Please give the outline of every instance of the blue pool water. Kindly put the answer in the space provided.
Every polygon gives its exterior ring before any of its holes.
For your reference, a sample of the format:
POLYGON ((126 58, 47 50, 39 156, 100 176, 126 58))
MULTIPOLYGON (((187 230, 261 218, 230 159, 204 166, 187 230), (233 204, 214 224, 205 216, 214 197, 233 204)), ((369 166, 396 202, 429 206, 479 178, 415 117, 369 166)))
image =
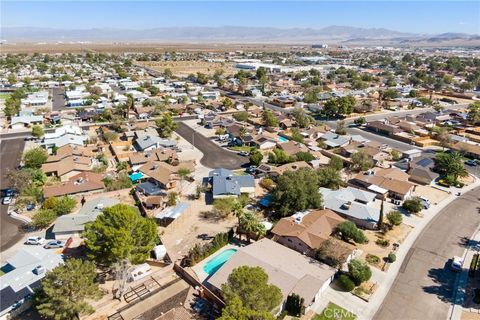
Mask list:
POLYGON ((281 136, 280 137, 279 135, 277 140, 280 142, 287 142, 290 140, 286 138, 281 136))
POLYGON ((214 274, 217 271, 235 254, 237 250, 235 249, 227 249, 222 252, 207 262, 203 267, 204 271, 210 276, 214 274))

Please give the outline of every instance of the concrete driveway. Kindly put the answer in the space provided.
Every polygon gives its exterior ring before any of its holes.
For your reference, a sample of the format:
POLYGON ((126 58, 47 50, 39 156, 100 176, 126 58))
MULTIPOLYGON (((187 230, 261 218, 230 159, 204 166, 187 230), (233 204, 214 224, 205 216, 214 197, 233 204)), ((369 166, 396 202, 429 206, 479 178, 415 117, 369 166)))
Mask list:
POLYGON ((216 168, 237 169, 248 166, 249 162, 249 158, 247 157, 241 156, 235 153, 222 148, 210 140, 187 125, 179 121, 176 132, 187 141, 192 144, 202 152, 204 156, 200 161, 201 164, 209 168, 216 168))
POLYGON ((52 89, 52 110, 54 111, 58 111, 65 108, 66 107, 65 102, 66 104, 64 93, 65 95, 65 89, 60 87, 55 87, 53 88, 52 89))
POLYGON ((435 217, 417 239, 405 258, 395 281, 374 319, 382 320, 387 319, 391 320, 416 319, 426 320, 431 319, 445 319, 452 301, 454 285, 457 274, 449 270, 450 260, 454 255, 461 256, 469 239, 474 233, 480 222, 480 188, 476 188, 452 202, 435 217))

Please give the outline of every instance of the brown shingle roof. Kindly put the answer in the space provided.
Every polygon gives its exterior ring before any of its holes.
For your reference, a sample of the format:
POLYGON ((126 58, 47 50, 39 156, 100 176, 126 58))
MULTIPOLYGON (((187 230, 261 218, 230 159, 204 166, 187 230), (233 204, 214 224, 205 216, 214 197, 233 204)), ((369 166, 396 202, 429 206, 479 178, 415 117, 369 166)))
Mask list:
POLYGON ((102 180, 103 176, 100 174, 89 172, 83 172, 72 177, 71 177, 69 181, 62 183, 58 185, 44 187, 44 195, 46 198, 50 197, 66 195, 104 189, 105 186, 102 180))
POLYGON ((312 249, 317 249, 323 241, 325 241, 332 233, 338 224, 346 220, 331 210, 327 209, 322 210, 312 210, 309 214, 305 215, 300 223, 295 222, 294 217, 283 218, 276 224, 272 231, 276 235, 281 236, 296 237, 300 239, 312 249))

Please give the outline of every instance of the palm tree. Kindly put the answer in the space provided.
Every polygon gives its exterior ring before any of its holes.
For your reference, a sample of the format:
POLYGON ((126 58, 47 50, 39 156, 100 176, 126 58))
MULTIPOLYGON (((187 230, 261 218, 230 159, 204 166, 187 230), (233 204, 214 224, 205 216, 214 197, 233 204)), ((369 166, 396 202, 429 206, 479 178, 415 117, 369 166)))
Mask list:
POLYGON ((246 234, 247 238, 247 240, 250 244, 250 237, 253 233, 254 234, 258 237, 264 236, 266 232, 265 227, 257 217, 251 212, 246 212, 240 217, 239 222, 239 229, 246 234))

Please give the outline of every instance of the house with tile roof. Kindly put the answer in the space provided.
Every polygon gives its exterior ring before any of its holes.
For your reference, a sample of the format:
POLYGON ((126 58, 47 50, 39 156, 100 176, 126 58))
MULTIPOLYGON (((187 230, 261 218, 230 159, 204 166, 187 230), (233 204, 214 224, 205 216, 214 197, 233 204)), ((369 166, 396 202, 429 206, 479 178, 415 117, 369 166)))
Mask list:
POLYGON ((327 209, 321 210, 314 210, 297 213, 291 216, 280 219, 271 231, 274 236, 273 240, 296 251, 313 257, 323 242, 329 239, 338 224, 342 223, 346 220, 331 210, 327 209))
POLYGON ((43 192, 45 198, 59 196, 77 194, 99 191, 103 190, 105 188, 105 184, 103 182, 103 175, 97 173, 89 172, 83 172, 73 176, 66 181, 59 184, 44 187, 43 192))

